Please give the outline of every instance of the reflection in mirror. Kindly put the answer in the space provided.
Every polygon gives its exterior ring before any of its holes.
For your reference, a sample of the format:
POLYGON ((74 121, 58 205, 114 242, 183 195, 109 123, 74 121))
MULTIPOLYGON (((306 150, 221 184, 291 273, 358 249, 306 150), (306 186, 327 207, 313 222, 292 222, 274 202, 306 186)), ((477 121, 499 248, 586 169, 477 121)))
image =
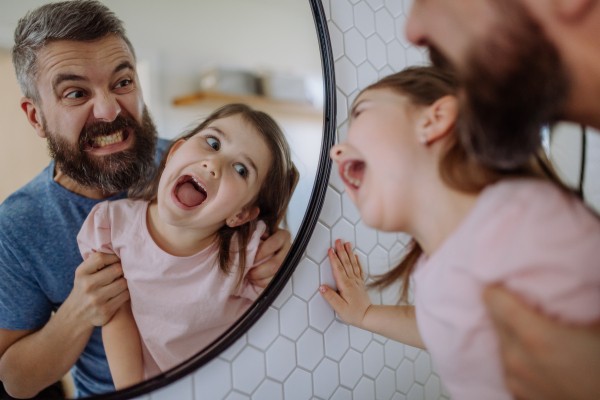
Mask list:
POLYGON ((170 369, 195 354, 221 334, 251 306, 275 272, 261 268, 257 255, 261 240, 284 226, 294 237, 303 220, 317 172, 323 125, 323 88, 319 47, 309 2, 214 0, 168 2, 147 0, 80 2, 38 10, 46 1, 0 1, 0 115, 4 145, 0 149, 0 271, 0 378, 6 391, 15 397, 50 396, 82 397, 126 387, 170 369), (29 19, 43 23, 21 26, 20 51, 10 54, 18 21, 35 8, 29 19), (72 39, 35 43, 31 29, 72 39), (122 21, 127 35, 122 32, 103 4, 122 21), (88 18, 102 15, 102 23, 88 18), (13 62, 20 72, 18 85, 13 62), (159 139, 154 152, 154 133, 159 139))

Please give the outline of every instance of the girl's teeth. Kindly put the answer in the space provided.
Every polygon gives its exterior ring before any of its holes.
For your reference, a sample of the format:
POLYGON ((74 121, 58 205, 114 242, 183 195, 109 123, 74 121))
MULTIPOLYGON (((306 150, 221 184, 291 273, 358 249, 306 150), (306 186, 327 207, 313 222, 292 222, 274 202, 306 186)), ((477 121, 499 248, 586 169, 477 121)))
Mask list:
POLYGON ((108 136, 105 136, 94 138, 93 141, 94 146, 100 148, 109 145, 121 142, 123 141, 123 135, 122 131, 118 131, 108 136))
POLYGON ((344 168, 344 176, 351 184, 357 188, 360 187, 361 182, 359 179, 355 179, 350 176, 350 167, 351 167, 353 163, 351 162, 346 163, 346 164, 344 168))

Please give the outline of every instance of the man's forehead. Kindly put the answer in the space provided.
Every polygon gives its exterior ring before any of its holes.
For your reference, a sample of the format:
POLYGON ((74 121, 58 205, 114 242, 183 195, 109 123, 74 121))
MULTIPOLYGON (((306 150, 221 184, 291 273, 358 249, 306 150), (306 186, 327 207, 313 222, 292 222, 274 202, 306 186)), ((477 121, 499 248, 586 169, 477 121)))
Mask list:
POLYGON ((83 70, 88 67, 99 67, 108 69, 112 72, 115 66, 127 61, 131 66, 135 66, 135 60, 126 42, 118 37, 112 35, 96 41, 89 42, 71 41, 65 41, 67 40, 51 42, 38 53, 38 65, 40 74, 40 78, 44 75, 53 75, 57 73, 62 73, 67 69, 76 69, 83 70))

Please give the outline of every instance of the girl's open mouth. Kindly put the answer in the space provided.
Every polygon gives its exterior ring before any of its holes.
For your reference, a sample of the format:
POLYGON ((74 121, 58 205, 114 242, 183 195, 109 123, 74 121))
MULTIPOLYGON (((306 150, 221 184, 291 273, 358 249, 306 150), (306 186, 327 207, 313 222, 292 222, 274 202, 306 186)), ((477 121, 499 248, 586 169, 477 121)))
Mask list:
POLYGON ((208 195, 205 184, 192 175, 182 175, 177 181, 173 187, 172 198, 175 204, 186 211, 195 209, 203 203, 207 199, 208 195))
POLYGON ((346 185, 352 188, 356 189, 360 188, 364 174, 366 164, 362 161, 356 160, 347 160, 339 165, 339 173, 343 180, 346 185))

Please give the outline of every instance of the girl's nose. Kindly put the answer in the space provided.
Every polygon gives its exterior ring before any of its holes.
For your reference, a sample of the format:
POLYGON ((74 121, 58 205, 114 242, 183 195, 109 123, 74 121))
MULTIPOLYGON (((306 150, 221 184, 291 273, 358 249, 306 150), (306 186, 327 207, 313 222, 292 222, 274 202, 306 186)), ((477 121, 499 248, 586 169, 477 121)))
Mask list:
POLYGON ((331 159, 337 163, 340 161, 343 156, 346 149, 346 147, 345 143, 341 143, 332 147, 330 151, 330 155, 331 159))
POLYGON ((204 160, 202 163, 202 167, 206 169, 211 175, 213 178, 218 179, 220 176, 220 168, 219 163, 217 160, 213 159, 207 159, 209 160, 204 160))

